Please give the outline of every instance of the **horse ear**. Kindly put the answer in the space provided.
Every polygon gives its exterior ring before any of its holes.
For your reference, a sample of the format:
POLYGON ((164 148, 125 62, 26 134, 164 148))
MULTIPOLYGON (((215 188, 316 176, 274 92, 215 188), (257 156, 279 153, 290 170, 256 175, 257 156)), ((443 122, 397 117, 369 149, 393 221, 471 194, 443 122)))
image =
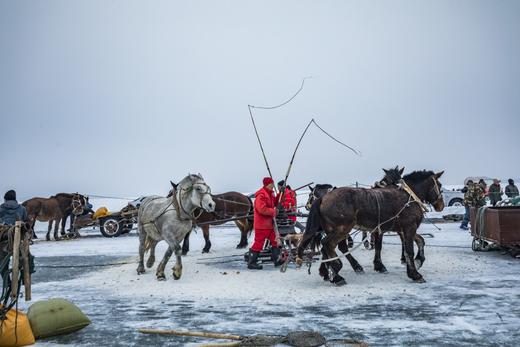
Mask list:
POLYGON ((388 174, 388 170, 387 170, 383 168, 382 170, 383 170, 385 174, 388 174))
POLYGON ((170 179, 171 186, 175 189, 177 188, 178 184, 173 183, 170 179))
POLYGON ((399 171, 399 175, 402 175, 404 173, 405 167, 402 167, 399 171))
POLYGON ((313 188, 312 185, 309 185, 309 188, 312 192, 314 190, 314 186, 313 188))
POLYGON ((199 172, 198 175, 200 178, 201 179, 203 180, 203 178, 201 174, 199 172))
POLYGON ((444 171, 443 169, 443 171, 436 173, 435 176, 437 179, 441 177, 443 175, 444 171))

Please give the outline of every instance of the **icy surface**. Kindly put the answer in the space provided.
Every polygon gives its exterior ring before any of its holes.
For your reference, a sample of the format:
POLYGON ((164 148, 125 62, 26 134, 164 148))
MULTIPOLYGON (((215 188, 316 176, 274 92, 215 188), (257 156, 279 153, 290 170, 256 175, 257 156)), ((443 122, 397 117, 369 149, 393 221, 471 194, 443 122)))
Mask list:
POLYGON ((155 268, 166 248, 164 242, 159 244, 156 265, 141 276, 136 275, 138 239, 134 233, 119 238, 87 237, 79 240, 56 242, 37 241, 31 248, 41 266, 33 287, 33 301, 55 297, 63 297, 77 304, 93 321, 92 325, 78 333, 38 342, 41 346, 156 345, 178 345, 212 342, 200 339, 141 335, 135 331, 139 327, 217 331, 244 335, 259 334, 284 334, 293 330, 317 330, 328 338, 358 338, 376 346, 401 345, 515 345, 520 337, 520 294, 519 261, 499 252, 475 253, 470 248, 471 236, 458 228, 458 224, 441 224, 441 232, 426 223, 419 232, 434 234, 433 238, 426 236, 426 262, 420 271, 428 283, 416 284, 407 279, 405 267, 400 264, 400 239, 395 236, 385 236, 382 258, 390 273, 380 274, 372 270, 373 251, 357 250, 353 255, 365 269, 365 274, 356 275, 345 260, 342 272, 348 283, 345 287, 335 287, 321 279, 317 273, 318 265, 312 266, 310 276, 305 268, 297 270, 291 265, 285 274, 267 264, 262 271, 247 270, 241 256, 245 251, 234 249, 240 238, 237 228, 213 228, 211 232, 213 246, 210 254, 201 255, 203 242, 201 233, 192 235, 191 252, 183 258, 184 272, 180 281, 174 281, 171 275, 174 258, 168 264, 166 281, 158 282, 155 277, 155 268), (42 267, 59 264, 100 265, 116 262, 130 262, 117 266, 59 269, 42 267), (234 258, 216 258, 230 255, 240 255, 234 258))

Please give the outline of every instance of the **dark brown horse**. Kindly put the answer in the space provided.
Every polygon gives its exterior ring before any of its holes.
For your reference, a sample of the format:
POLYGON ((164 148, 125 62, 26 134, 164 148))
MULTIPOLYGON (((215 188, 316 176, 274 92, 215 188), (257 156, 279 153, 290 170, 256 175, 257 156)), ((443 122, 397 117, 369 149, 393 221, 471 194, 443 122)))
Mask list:
MULTIPOLYGON (((413 244, 416 232, 423 219, 422 203, 429 203, 433 205, 436 211, 442 211, 444 204, 441 192, 441 185, 438 180, 444 172, 436 173, 429 171, 417 171, 403 177, 404 182, 410 187, 420 201, 416 201, 405 189, 388 187, 377 189, 369 189, 344 187, 333 190, 312 204, 303 238, 298 248, 298 263, 302 263, 303 251, 321 229, 327 234, 322 241, 322 262, 319 275, 337 285, 342 285, 346 283, 343 277, 338 274, 343 264, 337 256, 335 249, 339 242, 345 240, 353 228, 373 232, 397 231, 403 234, 406 263, 408 277, 417 282, 424 282, 422 275, 417 271, 414 261, 414 253, 413 244)), ((374 263, 375 269, 384 268, 380 258, 380 253, 376 252, 374 263)), ((376 250, 381 248, 382 237, 376 237, 376 250)))
MULTIPOLYGON (((253 228, 253 203, 249 197, 238 192, 233 191, 211 196, 216 204, 215 211, 210 213, 199 210, 195 212, 197 223, 205 223, 199 226, 202 230, 205 241, 205 245, 202 251, 204 253, 208 253, 211 247, 211 243, 209 233, 210 226, 215 226, 225 224, 225 220, 237 218, 234 222, 241 232, 241 238, 239 244, 235 247, 238 249, 247 247, 248 241, 248 236, 251 232, 253 228)), ((182 248, 182 254, 185 255, 189 252, 189 238, 191 233, 188 233, 185 237, 182 248)), ((171 190, 167 196, 171 196, 171 190)), ((171 184, 174 185, 173 181, 171 184)))
POLYGON ((55 240, 59 240, 58 232, 60 221, 63 221, 70 213, 81 214, 85 205, 85 199, 79 194, 71 194, 61 193, 49 198, 40 198, 38 197, 27 200, 22 204, 27 209, 28 219, 33 230, 37 220, 43 222, 49 222, 46 238, 50 242, 50 233, 54 221, 54 236, 55 240))

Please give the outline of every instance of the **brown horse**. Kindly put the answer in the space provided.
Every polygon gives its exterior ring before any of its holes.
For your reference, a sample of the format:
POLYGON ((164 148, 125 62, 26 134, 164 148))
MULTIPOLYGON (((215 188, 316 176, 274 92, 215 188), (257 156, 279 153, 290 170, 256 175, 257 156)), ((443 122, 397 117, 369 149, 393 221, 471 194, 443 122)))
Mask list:
MULTIPOLYGON (((444 204, 441 192, 441 185, 438 180, 444 172, 436 173, 429 171, 417 171, 403 177, 404 182, 415 194, 420 201, 416 201, 405 189, 387 188, 371 189, 344 187, 333 190, 314 202, 311 208, 303 238, 298 248, 298 261, 301 265, 304 250, 321 229, 327 234, 322 242, 322 263, 320 267, 320 274, 325 280, 329 280, 336 285, 342 285, 346 283, 343 277, 339 275, 342 265, 336 253, 335 249, 339 242, 345 240, 353 228, 381 233, 388 231, 396 231, 402 233, 404 240, 404 246, 408 277, 417 282, 424 282, 422 275, 417 271, 414 260, 414 251, 413 244, 416 232, 423 219, 423 212, 421 203, 429 203, 433 205, 436 211, 442 211, 444 204)), ((376 253, 374 264, 375 268, 384 267, 380 258, 380 253, 376 253)), ((382 237, 376 237, 376 250, 381 248, 382 237)))
POLYGON ((71 194, 61 193, 49 198, 40 198, 38 197, 27 200, 22 204, 27 210, 28 219, 33 230, 37 220, 43 222, 49 222, 47 235, 45 240, 50 241, 50 233, 54 221, 54 236, 55 240, 59 240, 58 233, 60 221, 62 221, 72 213, 77 215, 82 213, 86 200, 79 194, 71 194))
MULTIPOLYGON (((227 219, 233 219, 238 218, 234 222, 241 232, 241 238, 239 244, 235 247, 238 249, 247 247, 248 241, 248 236, 253 229, 253 204, 250 198, 242 193, 232 191, 211 196, 216 204, 215 211, 211 213, 206 212, 199 209, 195 213, 197 223, 205 223, 199 226, 202 230, 205 241, 205 245, 202 251, 204 253, 208 253, 211 247, 211 243, 209 233, 210 226, 215 226, 225 224, 227 219)), ((184 238, 182 249, 182 254, 185 255, 189 252, 189 242, 190 232, 184 238)), ((168 197, 173 193, 170 190, 168 197)), ((175 186, 173 182, 170 183, 175 186)))

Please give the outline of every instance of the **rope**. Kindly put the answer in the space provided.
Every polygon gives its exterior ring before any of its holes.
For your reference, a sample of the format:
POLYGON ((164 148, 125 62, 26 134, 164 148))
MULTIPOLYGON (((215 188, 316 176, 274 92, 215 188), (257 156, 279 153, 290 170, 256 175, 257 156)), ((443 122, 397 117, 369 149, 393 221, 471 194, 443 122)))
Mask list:
POLYGON ((297 92, 291 97, 287 100, 280 104, 275 106, 258 106, 248 105, 249 107, 259 109, 269 110, 279 108, 287 104, 293 100, 303 89, 305 82, 306 79, 310 79, 314 77, 310 76, 308 76, 303 78, 301 85, 297 92))

